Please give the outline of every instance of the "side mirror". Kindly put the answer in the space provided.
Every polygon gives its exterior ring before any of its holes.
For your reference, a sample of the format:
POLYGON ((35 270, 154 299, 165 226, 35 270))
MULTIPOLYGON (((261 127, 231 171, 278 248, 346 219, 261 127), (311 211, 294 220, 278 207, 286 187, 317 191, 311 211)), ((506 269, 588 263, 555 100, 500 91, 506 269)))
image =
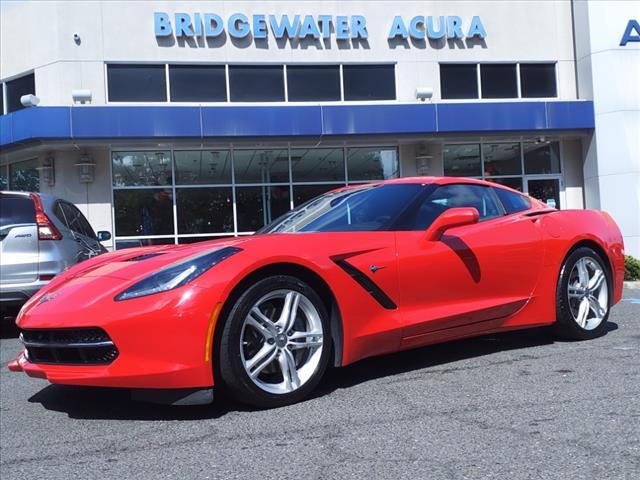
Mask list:
POLYGON ((97 234, 97 239, 102 242, 102 241, 106 241, 111 239, 111 235, 110 232, 106 231, 98 231, 97 234))
POLYGON ((477 223, 479 219, 479 213, 476 208, 468 207, 464 207, 462 208, 452 208, 447 210, 434 220, 432 224, 427 228, 424 239, 426 241, 439 241, 445 231, 451 228, 477 223))

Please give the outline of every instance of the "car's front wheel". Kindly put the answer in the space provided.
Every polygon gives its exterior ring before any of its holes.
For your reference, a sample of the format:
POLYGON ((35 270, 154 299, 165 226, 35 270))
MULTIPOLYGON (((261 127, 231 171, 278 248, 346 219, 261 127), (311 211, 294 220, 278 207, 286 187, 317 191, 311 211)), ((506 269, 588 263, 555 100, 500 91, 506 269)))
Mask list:
POLYGON ((610 282, 609 275, 604 262, 598 253, 587 247, 576 248, 567 258, 561 271, 556 293, 557 311, 557 320, 555 326, 556 333, 563 338, 578 340, 583 340, 598 337, 605 332, 610 306, 610 282))
POLYGON ((326 308, 317 293, 306 283, 295 277, 282 275, 262 279, 250 287, 238 298, 226 319, 221 334, 219 354, 219 371, 227 391, 239 401, 261 407, 277 407, 297 402, 309 394, 320 380, 329 360, 330 347, 329 323, 326 308))

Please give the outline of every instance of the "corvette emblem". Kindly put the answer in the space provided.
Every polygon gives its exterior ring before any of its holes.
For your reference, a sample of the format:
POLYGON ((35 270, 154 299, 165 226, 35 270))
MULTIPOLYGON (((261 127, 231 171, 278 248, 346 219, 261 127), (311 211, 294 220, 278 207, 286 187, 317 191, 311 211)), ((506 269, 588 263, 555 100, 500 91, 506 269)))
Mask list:
POLYGON ((53 299, 53 298, 57 297, 57 294, 55 293, 51 293, 53 294, 46 294, 39 299, 38 304, 39 305, 53 299))

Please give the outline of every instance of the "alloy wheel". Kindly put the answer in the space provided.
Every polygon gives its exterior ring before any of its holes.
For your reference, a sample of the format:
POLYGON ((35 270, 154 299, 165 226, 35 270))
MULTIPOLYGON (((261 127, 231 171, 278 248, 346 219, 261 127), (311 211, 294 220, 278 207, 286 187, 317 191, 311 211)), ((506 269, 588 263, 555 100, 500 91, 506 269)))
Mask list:
POLYGON ((570 274, 567 292, 571 312, 574 320, 580 327, 586 330, 593 330, 601 324, 608 312, 608 297, 609 293, 606 275, 600 264, 591 257, 582 257, 575 264, 570 274))
POLYGON ((320 364, 323 346, 323 328, 320 314, 312 302, 303 294, 295 290, 282 289, 268 293, 256 302, 245 317, 240 338, 241 343, 240 348, 242 362, 246 372, 255 385, 267 392, 274 394, 285 394, 297 390, 311 378, 320 364))

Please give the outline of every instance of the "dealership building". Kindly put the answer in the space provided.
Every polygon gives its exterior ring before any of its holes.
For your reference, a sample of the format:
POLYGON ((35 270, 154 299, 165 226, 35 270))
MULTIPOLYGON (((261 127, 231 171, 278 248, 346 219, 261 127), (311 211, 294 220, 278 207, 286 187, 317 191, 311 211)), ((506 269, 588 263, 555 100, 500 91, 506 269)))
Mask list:
POLYGON ((403 176, 442 175, 483 178, 521 190, 559 209, 593 208, 609 211, 623 230, 627 253, 640 257, 640 10, 637 2, 584 0, 335 2, 318 0, 277 2, 55 1, 2 1, 0 31, 0 189, 48 192, 76 203, 96 230, 112 231, 109 248, 198 241, 209 238, 249 234, 286 211, 331 188, 403 176))

